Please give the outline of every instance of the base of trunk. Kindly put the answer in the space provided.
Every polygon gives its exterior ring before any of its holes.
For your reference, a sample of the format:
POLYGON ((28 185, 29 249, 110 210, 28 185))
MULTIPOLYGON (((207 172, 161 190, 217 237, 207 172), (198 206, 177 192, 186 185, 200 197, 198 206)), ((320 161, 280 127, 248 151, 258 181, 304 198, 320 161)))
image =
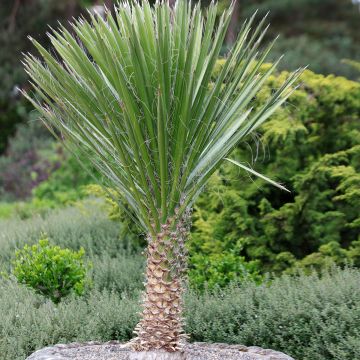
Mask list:
MULTIPOLYGON (((181 344, 185 341, 187 337, 184 333, 183 328, 184 321, 182 317, 183 305, 182 297, 184 289, 184 274, 186 266, 186 259, 185 240, 188 233, 188 229, 184 220, 179 220, 176 224, 176 228, 171 228, 171 222, 169 221, 162 226, 162 231, 155 236, 148 235, 147 259, 145 293, 143 299, 143 309, 140 320, 135 328, 134 332, 137 336, 132 342, 132 349, 136 351, 149 353, 145 359, 151 359, 150 354, 152 351, 181 352, 182 348, 181 344)), ((174 359, 171 357, 157 358, 155 359, 174 359)), ((146 357, 138 357, 141 359, 146 357)))
POLYGON ((158 350, 160 351, 145 351, 135 352, 129 353, 129 360, 185 360, 186 358, 184 353, 182 352, 169 352, 158 350))

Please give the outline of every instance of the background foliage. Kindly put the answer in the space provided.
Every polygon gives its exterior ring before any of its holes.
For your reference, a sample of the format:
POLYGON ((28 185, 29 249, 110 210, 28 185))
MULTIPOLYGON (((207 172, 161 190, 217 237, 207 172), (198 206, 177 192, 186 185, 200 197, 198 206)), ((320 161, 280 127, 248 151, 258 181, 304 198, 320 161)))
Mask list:
POLYGON ((7 149, 7 155, 0 157, 0 198, 4 201, 12 201, 29 198, 31 194, 32 189, 48 178, 51 172, 57 169, 64 157, 59 147, 57 148, 54 141, 50 138, 46 129, 33 115, 27 124, 19 124, 16 134, 12 137, 7 149))
MULTIPOLYGON (((260 140, 256 138, 237 148, 233 155, 254 165, 258 171, 285 184, 292 192, 280 192, 258 179, 250 179, 231 165, 225 165, 213 179, 208 192, 203 194, 196 207, 191 247, 193 253, 200 253, 199 265, 195 260, 193 272, 204 273, 202 262, 214 256, 229 256, 234 253, 253 266, 255 260, 259 266, 254 266, 254 270, 279 272, 296 268, 325 267, 334 262, 342 265, 347 261, 359 264, 360 189, 360 84, 340 77, 317 75, 307 70, 302 77, 302 85, 294 94, 286 107, 277 112, 269 122, 262 127, 259 133, 260 140)), ((270 92, 286 74, 271 79, 262 91, 260 98, 270 92)))
POLYGON ((31 107, 20 95, 16 87, 26 86, 27 77, 24 71, 21 61, 23 57, 21 53, 29 51, 31 47, 30 43, 27 38, 28 35, 32 35, 47 46, 46 33, 48 26, 56 26, 58 20, 64 21, 79 13, 79 8, 76 1, 67 0, 61 1, 55 1, 33 0, 29 1, 17 0, 12 1, 6 0, 0 2, 0 45, 1 49, 0 56, 0 77, 1 81, 0 94, 0 154, 4 152, 6 148, 9 136, 14 134, 17 123, 27 121, 31 107))
MULTIPOLYGON (((282 68, 288 70, 307 64, 312 71, 324 74, 333 74, 346 76, 352 79, 356 78, 356 72, 341 62, 342 58, 360 59, 360 35, 357 29, 360 16, 359 3, 346 0, 263 0, 259 1, 245 0, 240 0, 240 16, 247 16, 257 8, 261 14, 270 10, 269 16, 271 23, 270 32, 274 35, 280 34, 278 49, 279 54, 286 54, 282 68)), ((277 54, 273 53, 275 59, 277 54)))

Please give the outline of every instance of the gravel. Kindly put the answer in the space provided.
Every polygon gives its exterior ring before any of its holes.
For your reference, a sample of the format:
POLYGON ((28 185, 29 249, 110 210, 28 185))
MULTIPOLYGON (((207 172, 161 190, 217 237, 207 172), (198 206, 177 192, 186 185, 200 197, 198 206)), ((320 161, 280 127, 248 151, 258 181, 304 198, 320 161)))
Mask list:
POLYGON ((124 360, 147 359, 151 360, 157 358, 165 360, 170 359, 201 360, 295 360, 292 358, 282 353, 273 350, 256 347, 248 347, 240 345, 215 344, 201 343, 185 344, 183 354, 174 354, 169 357, 164 353, 155 355, 155 353, 137 353, 130 350, 128 345, 114 341, 105 343, 91 342, 83 344, 78 343, 66 344, 60 344, 37 351, 25 360, 124 360))

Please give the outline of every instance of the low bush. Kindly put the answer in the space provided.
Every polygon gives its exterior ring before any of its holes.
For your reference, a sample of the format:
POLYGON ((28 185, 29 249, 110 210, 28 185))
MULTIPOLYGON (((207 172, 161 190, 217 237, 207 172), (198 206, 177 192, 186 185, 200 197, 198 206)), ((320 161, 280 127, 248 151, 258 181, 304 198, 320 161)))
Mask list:
MULTIPOLYGON (((360 350, 360 270, 348 268, 344 270, 334 268, 320 277, 315 275, 294 277, 285 276, 257 287, 254 283, 245 283, 239 287, 229 287, 225 289, 200 294, 190 291, 186 297, 186 332, 191 335, 191 341, 223 342, 262 346, 284 351, 298 360, 353 360, 357 358, 360 350)), ((93 289, 84 297, 68 297, 57 306, 10 280, 1 280, 0 285, 0 312, 2 319, 0 326, 0 351, 3 360, 22 360, 33 351, 51 344, 78 341, 119 339, 125 341, 132 337, 132 331, 138 319, 139 302, 138 295, 130 297, 124 295, 120 296, 116 291, 93 289)))
POLYGON ((200 253, 196 253, 191 256, 190 268, 188 273, 191 287, 198 290, 211 289, 218 287, 224 287, 232 283, 247 281, 253 281, 257 283, 261 283, 263 277, 258 270, 258 263, 254 261, 247 262, 244 258, 231 253, 204 255, 200 253))
POLYGON ((120 339, 127 339, 131 337, 133 329, 137 320, 138 302, 132 299, 121 298, 117 293, 105 290, 100 291, 94 288, 86 298, 72 296, 56 305, 49 301, 44 301, 44 298, 30 290, 12 281, 0 281, 0 312, 2 319, 0 323, 0 352, 2 360, 23 360, 35 350, 50 344, 78 341, 120 339))
POLYGON ((217 293, 205 294, 198 296, 191 295, 188 299, 187 310, 190 315, 187 320, 188 330, 193 340, 200 341, 235 343, 254 345, 281 350, 299 360, 352 360, 357 358, 360 348, 360 271, 353 269, 340 270, 333 268, 320 276, 316 275, 292 277, 283 276, 271 282, 258 286, 251 284, 245 284, 240 287, 229 288, 217 293))
POLYGON ((38 293, 47 297, 55 303, 59 303, 63 297, 67 296, 71 293, 78 295, 83 295, 87 282, 87 272, 89 264, 85 264, 84 259, 85 252, 83 248, 76 252, 71 250, 50 245, 48 238, 44 237, 38 243, 31 246, 25 245, 23 249, 16 251, 13 265, 12 274, 17 278, 18 282, 32 288, 38 293))
POLYGON ((129 295, 135 294, 142 288, 144 280, 144 273, 145 257, 136 253, 129 253, 125 254, 120 252, 116 257, 105 254, 99 256, 95 256, 91 258, 93 264, 92 269, 92 280, 95 287, 100 290, 113 290, 120 294, 129 295))

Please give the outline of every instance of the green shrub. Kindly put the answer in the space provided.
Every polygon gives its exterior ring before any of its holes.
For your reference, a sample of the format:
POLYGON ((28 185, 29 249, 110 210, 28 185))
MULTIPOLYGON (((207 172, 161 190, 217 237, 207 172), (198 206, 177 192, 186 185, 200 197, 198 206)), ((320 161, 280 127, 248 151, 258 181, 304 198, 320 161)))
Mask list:
POLYGON ((49 240, 44 236, 37 244, 31 246, 25 245, 23 249, 17 251, 13 263, 13 270, 12 272, 17 279, 19 283, 24 284, 32 288, 38 293, 49 298, 55 303, 59 303, 63 297, 67 296, 72 292, 77 295, 81 295, 85 292, 87 267, 84 262, 84 256, 85 252, 83 247, 77 252, 67 249, 63 249, 58 246, 53 246, 49 244, 49 240))
MULTIPOLYGON (((356 269, 334 269, 325 273, 320 277, 314 275, 294 277, 284 276, 269 283, 258 286, 252 283, 245 283, 238 287, 230 287, 220 291, 205 292, 201 294, 190 291, 186 297, 186 332, 191 335, 191 341, 224 342, 259 346, 281 350, 299 360, 357 360, 360 349, 360 327, 359 323, 360 309, 360 271, 356 269)), ((137 322, 140 303, 137 297, 120 296, 116 291, 93 289, 83 297, 70 296, 56 306, 28 289, 10 281, 0 280, 0 352, 3 360, 22 360, 35 350, 51 344, 95 340, 104 341, 115 339, 125 341, 131 338, 133 328, 137 322)))
POLYGON ((192 254, 190 263, 191 267, 188 273, 191 287, 200 290, 209 289, 213 289, 216 287, 224 287, 232 283, 239 283, 247 280, 254 281, 258 283, 263 279, 258 270, 259 265, 256 261, 246 262, 244 258, 231 253, 204 255, 196 253, 192 254))
MULTIPOLYGON (((263 273, 269 272, 296 271, 299 267, 309 272, 311 268, 319 269, 331 266, 335 263, 342 266, 346 263, 359 264, 360 204, 360 128, 359 124, 360 104, 360 84, 340 77, 318 75, 306 70, 302 77, 302 83, 290 99, 288 105, 275 113, 270 121, 261 127, 258 136, 252 143, 242 144, 234 151, 233 158, 246 158, 249 146, 253 149, 253 156, 246 159, 258 171, 286 185, 291 193, 281 192, 264 183, 261 179, 249 179, 248 175, 226 163, 213 177, 206 194, 202 194, 195 207, 190 249, 190 254, 202 254, 207 257, 229 254, 237 255, 240 262, 258 263, 254 270, 263 273)), ((282 73, 271 78, 258 97, 260 104, 267 94, 277 88, 287 73, 282 73)), ((197 256, 192 256, 190 265, 197 268, 197 256)))

